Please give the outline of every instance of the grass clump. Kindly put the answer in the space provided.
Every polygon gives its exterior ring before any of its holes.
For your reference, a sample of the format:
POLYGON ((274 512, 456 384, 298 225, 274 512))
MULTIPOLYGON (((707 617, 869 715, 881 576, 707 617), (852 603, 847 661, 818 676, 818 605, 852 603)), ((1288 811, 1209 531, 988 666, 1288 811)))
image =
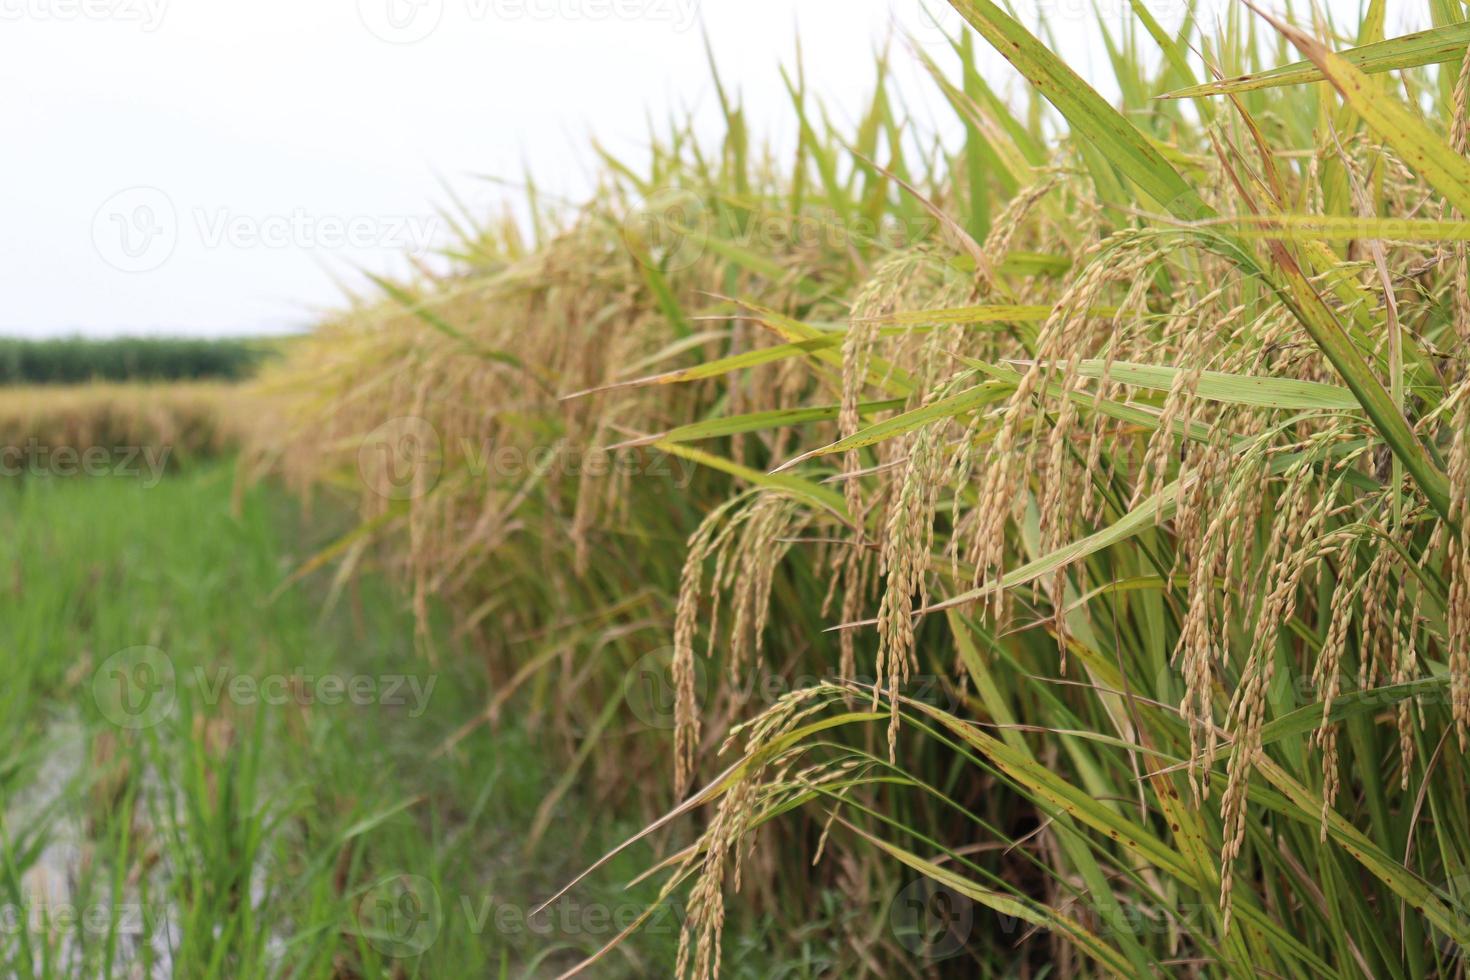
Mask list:
POLYGON ((581 733, 566 778, 641 787, 673 748, 674 822, 698 835, 657 866, 664 894, 690 900, 675 972, 703 977, 722 971, 725 917, 749 914, 732 889, 808 909, 812 878, 853 897, 943 895, 953 915, 912 929, 835 920, 852 972, 902 964, 996 975, 1449 976, 1462 972, 1467 925, 1464 739, 1470 720, 1470 561, 1461 524, 1470 471, 1464 344, 1470 333, 1463 213, 1470 209, 1467 33, 1459 7, 1431 4, 1431 34, 1385 39, 1386 5, 1373 1, 1353 30, 1304 30, 1248 11, 1170 35, 1142 9, 1109 42, 1121 103, 1111 106, 1008 13, 984 0, 952 0, 970 27, 943 67, 917 52, 964 128, 957 148, 915 132, 881 80, 855 133, 837 133, 811 105, 798 70, 787 78, 801 125, 794 164, 760 158, 731 98, 725 144, 707 155, 682 128, 655 147, 647 174, 613 160, 599 201, 528 245, 510 228, 466 232, 455 277, 386 287, 390 299, 355 309, 299 349, 272 382, 291 402, 298 429, 276 453, 305 485, 350 485, 367 521, 321 560, 382 555, 405 572, 418 604, 440 595, 546 730, 581 733), (465 446, 590 448, 612 445, 699 465, 687 484, 475 466, 465 446), (673 733, 620 727, 622 678, 666 644, 673 733), (394 495, 360 474, 361 448, 408 415, 434 436, 394 495), (1002 101, 975 69, 975 38, 994 46, 1033 87, 1021 105, 1002 101), (749 683, 775 678, 787 686, 754 698, 749 683))

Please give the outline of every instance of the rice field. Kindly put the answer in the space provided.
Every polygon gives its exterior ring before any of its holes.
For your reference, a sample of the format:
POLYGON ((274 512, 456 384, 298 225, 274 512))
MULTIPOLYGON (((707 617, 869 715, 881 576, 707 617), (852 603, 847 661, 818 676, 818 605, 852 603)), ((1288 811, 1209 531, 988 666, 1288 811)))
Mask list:
POLYGON ((6 953, 17 972, 224 976, 1463 977, 1470 935, 1470 543, 1463 528, 1470 485, 1470 222, 1470 27, 1463 4, 1428 0, 1422 33, 1392 36, 1389 4, 1368 0, 1354 23, 1241 6, 1167 31, 1141 2, 1104 24, 1117 99, 1105 98, 1049 48, 1047 31, 987 0, 949 0, 967 26, 945 48, 895 43, 878 56, 865 113, 837 122, 796 62, 782 72, 796 126, 778 155, 715 71, 724 138, 701 141, 693 117, 670 121, 639 161, 604 154, 598 194, 578 207, 527 194, 528 222, 457 213, 451 269, 388 282, 329 317, 226 399, 233 456, 142 486, 30 479, 8 489, 17 609, 0 619, 21 656, 5 719, 26 751, 6 769, 5 883, 17 904, 49 873, 81 900, 166 907, 160 931, 19 929, 6 953), (909 112, 893 76, 899 59, 919 68, 953 119, 934 132, 909 112), (73 660, 48 657, 52 622, 67 621, 73 660), (137 722, 161 679, 173 706, 149 725, 137 722), (1014 86, 980 71, 985 47, 1015 68, 1014 86), (89 562, 65 536, 97 537, 89 562), (30 575, 51 554, 64 575, 30 575))
POLYGON ((156 484, 165 472, 189 461, 214 459, 239 450, 250 424, 256 424, 269 407, 253 404, 245 387, 221 382, 157 383, 135 382, 70 384, 0 386, 0 474, 7 478, 32 477, 103 476, 143 477, 156 484))
MULTIPOLYGON (((11 668, 0 718, 12 751, 0 782, 5 798, 0 973, 18 977, 400 976, 405 954, 420 976, 533 976, 568 966, 597 949, 611 924, 657 905, 653 889, 602 888, 533 917, 530 903, 638 825, 629 820, 587 824, 574 818, 596 802, 575 791, 546 813, 554 821, 539 848, 524 848, 520 831, 559 776, 540 739, 515 722, 446 754, 438 750, 492 690, 473 652, 454 642, 440 616, 430 627, 443 635, 445 657, 433 665, 414 655, 412 617, 383 578, 365 573, 334 592, 328 575, 279 591, 314 543, 346 523, 318 507, 309 520, 282 491, 260 485, 236 496, 236 475, 229 461, 197 462, 154 483, 138 476, 31 477, 0 489, 6 581, 0 600, 0 632, 11 668)), ((610 976, 644 976, 673 953, 678 931, 664 924, 636 942, 607 969, 610 976)), ((658 854, 644 848, 620 862, 629 878, 658 854)))

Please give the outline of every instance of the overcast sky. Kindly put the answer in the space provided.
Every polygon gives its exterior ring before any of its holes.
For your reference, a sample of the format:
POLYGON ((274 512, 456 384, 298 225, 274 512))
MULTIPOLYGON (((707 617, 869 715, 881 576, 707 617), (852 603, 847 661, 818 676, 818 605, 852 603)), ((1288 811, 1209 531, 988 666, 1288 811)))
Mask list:
MULTIPOLYGON (((648 119, 691 107, 711 135, 720 128, 699 25, 705 25, 727 84, 740 90, 756 133, 780 137, 789 131, 789 109, 776 67, 791 62, 799 28, 810 86, 844 119, 857 112, 872 80, 872 51, 895 29, 911 31, 940 54, 940 38, 914 0, 0 0, 0 123, 7 149, 0 161, 0 332, 24 335, 154 333, 209 335, 295 331, 342 297, 340 282, 361 283, 358 267, 388 273, 404 269, 404 253, 432 248, 445 232, 434 208, 447 200, 446 184, 476 209, 489 212, 509 192, 479 175, 516 179, 528 168, 542 189, 577 199, 587 193, 594 164, 590 138, 632 157, 647 143, 648 119)), ((1096 82, 1106 78, 1106 60, 1091 28, 1091 0, 1015 0, 1029 23, 1041 9, 1072 67, 1096 82)), ((945 114, 905 53, 895 57, 915 114, 941 121, 945 114)), ((1144 0, 1167 23, 1178 21, 1179 0, 1144 0)), ((1013 75, 987 50, 986 73, 1003 86, 1013 75)), ((1123 17, 1127 0, 1100 0, 1123 17)), ((1356 11, 1357 0, 1339 0, 1332 8, 1356 11)))

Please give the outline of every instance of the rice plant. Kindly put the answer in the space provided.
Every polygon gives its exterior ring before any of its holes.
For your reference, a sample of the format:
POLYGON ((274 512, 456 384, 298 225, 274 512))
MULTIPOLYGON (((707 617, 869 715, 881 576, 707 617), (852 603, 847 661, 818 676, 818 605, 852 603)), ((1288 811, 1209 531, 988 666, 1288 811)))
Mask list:
POLYGON ((377 555, 402 570, 419 607, 436 594, 452 602, 506 688, 469 727, 493 721, 515 695, 549 732, 577 731, 567 777, 640 788, 667 765, 671 807, 641 837, 670 840, 670 856, 648 872, 689 903, 675 972, 705 978, 727 966, 725 918, 773 904, 798 923, 815 889, 832 889, 866 914, 836 921, 845 974, 1461 976, 1470 932, 1463 750, 1470 722, 1470 554, 1461 530, 1470 464, 1464 342, 1470 335, 1470 55, 1462 7, 1431 0, 1427 32, 1386 38, 1387 4, 1373 0, 1352 29, 1294 24, 1244 4, 1223 23, 1167 32, 1139 2, 1125 30, 1107 35, 1121 101, 1112 106, 1007 10, 984 0, 950 0, 969 25, 944 64, 914 49, 964 128, 959 147, 917 130, 887 86, 885 53, 869 110, 851 134, 836 130, 794 67, 786 76, 799 126, 795 159, 775 160, 752 145, 738 99, 720 89, 728 135, 711 151, 681 124, 656 144, 646 173, 611 157, 597 204, 569 213, 537 205, 533 237, 464 220, 459 273, 385 288, 297 349, 266 384, 289 404, 296 429, 271 453, 302 486, 347 485, 362 500, 363 527, 318 557, 353 565, 377 555), (622 677, 642 654, 672 644, 673 734, 623 728, 622 677), (364 442, 407 417, 426 423, 435 443, 397 494, 352 476, 364 442), (698 470, 569 472, 565 453, 611 447, 698 470), (976 44, 992 45, 1030 85, 1008 101, 976 71, 976 44), (763 704, 752 680, 819 676, 763 704), (486 447, 545 464, 486 466, 486 447))

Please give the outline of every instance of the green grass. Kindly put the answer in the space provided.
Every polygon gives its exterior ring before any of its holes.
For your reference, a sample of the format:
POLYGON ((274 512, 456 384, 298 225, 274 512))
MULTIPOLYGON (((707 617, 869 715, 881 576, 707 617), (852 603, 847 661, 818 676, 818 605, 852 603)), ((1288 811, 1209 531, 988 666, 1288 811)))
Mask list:
POLYGON ((43 339, 0 338, 0 384, 45 384, 120 381, 239 380, 252 374, 259 364, 278 349, 277 342, 228 339, 150 338, 91 339, 79 337, 43 339))
MULTIPOLYGON (((327 580, 271 595, 334 522, 317 510, 310 532, 284 495, 265 487, 250 490, 231 514, 232 468, 225 463, 189 471, 150 488, 135 479, 31 479, 0 486, 0 548, 6 573, 0 592, 0 649, 6 650, 7 678, 0 690, 0 735, 11 748, 1 769, 0 972, 7 976, 250 976, 538 976, 594 951, 613 936, 609 923, 650 903, 650 888, 583 893, 528 924, 525 913, 615 838, 619 822, 579 819, 598 803, 573 792, 557 806, 549 833, 535 854, 522 849, 523 829, 554 781, 539 747, 515 724, 478 730, 445 756, 431 753, 487 700, 483 669, 442 635, 438 668, 414 655, 412 616, 376 575, 363 575, 323 614, 327 580), (274 703, 273 677, 390 679, 401 674, 429 692, 422 712, 387 695, 341 704, 254 703, 218 685, 222 677, 244 678, 274 703), (405 890, 424 897, 429 919, 415 918, 405 890), (117 701, 118 665, 135 685, 117 701), (172 665, 174 698, 167 698, 166 663, 172 665)), ((609 975, 639 976, 671 955, 678 924, 665 915, 665 924, 607 962, 609 975)), ((655 855, 643 848, 619 862, 626 880, 655 855)))

